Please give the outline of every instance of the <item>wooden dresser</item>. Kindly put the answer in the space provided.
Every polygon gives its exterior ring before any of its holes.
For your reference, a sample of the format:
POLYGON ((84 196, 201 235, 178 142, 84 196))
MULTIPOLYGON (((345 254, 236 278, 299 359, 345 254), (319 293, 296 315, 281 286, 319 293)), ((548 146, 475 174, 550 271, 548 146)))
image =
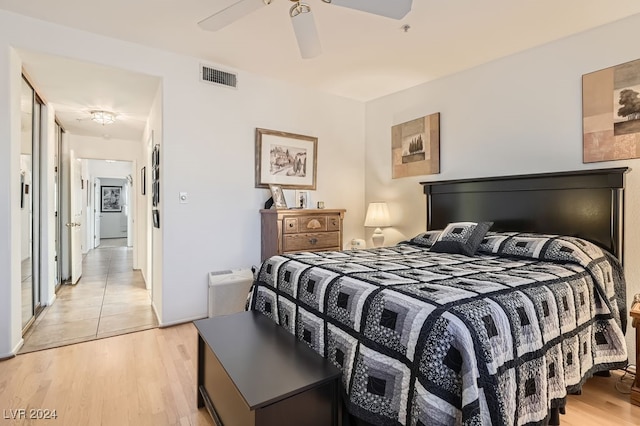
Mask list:
POLYGON ((261 209, 261 257, 262 261, 271 256, 290 252, 309 251, 326 251, 330 250, 341 251, 343 244, 343 220, 346 209, 261 209))

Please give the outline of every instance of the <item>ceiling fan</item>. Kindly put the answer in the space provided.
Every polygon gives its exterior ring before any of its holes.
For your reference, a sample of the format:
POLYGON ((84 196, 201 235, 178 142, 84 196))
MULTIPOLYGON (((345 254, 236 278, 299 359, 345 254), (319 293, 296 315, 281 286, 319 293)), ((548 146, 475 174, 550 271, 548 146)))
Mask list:
MULTIPOLYGON (((290 9, 289 13, 302 58, 313 58, 321 53, 320 41, 314 19, 309 5, 299 0, 288 0, 294 3, 290 9)), ((322 0, 323 2, 395 19, 402 19, 411 9, 413 0, 322 0)), ((232 23, 246 15, 262 7, 271 4, 273 0, 240 0, 197 23, 203 30, 216 31, 232 23)))

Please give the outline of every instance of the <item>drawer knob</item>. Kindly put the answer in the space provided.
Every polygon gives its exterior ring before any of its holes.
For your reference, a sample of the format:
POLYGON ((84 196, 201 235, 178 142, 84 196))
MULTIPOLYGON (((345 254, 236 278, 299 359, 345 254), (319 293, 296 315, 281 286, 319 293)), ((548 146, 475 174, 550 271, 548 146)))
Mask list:
POLYGON ((289 227, 292 228, 293 228, 294 224, 293 223, 289 223, 289 227))
POLYGON ((311 238, 310 240, 309 238, 309 243, 313 245, 314 245, 319 241, 315 238, 311 238))

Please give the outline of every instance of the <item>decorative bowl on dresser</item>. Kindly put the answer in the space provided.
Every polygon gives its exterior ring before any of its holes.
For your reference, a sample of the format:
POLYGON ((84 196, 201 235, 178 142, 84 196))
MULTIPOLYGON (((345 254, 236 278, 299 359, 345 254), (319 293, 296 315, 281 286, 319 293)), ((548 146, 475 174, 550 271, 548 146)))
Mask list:
POLYGON ((343 249, 343 220, 346 209, 261 209, 261 234, 262 261, 272 256, 285 253, 305 251, 339 251, 343 249))

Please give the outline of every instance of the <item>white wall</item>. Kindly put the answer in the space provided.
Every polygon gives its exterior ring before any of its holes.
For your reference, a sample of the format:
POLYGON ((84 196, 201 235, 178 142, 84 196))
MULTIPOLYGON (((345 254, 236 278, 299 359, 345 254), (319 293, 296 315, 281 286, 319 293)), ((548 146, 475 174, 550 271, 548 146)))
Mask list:
MULTIPOLYGON (((164 101, 163 140, 161 146, 161 194, 160 218, 163 243, 163 322, 169 323, 207 315, 206 292, 208 271, 249 266, 260 262, 260 230, 259 209, 269 197, 268 189, 254 189, 255 128, 259 127, 318 137, 318 173, 317 190, 312 195, 312 199, 325 201, 326 208, 346 208, 345 227, 345 240, 361 234, 363 215, 364 162, 362 155, 363 149, 364 107, 360 103, 241 73, 237 90, 202 84, 195 77, 186 79, 178 86, 171 85, 169 78, 165 78, 163 90, 164 101), (183 116, 181 120, 169 120, 170 116, 178 116, 185 105, 189 105, 190 114, 183 116), (179 192, 188 192, 189 204, 179 204, 179 192)), ((176 76, 192 75, 199 63, 195 61, 174 62, 176 76)), ((285 196, 292 197, 293 191, 288 191, 285 196)))
MULTIPOLYGON (((249 266, 260 261, 260 224, 258 211, 268 197, 268 190, 254 188, 254 130, 259 127, 315 136, 319 137, 317 189, 311 199, 324 201, 327 208, 346 208, 344 241, 361 236, 364 213, 364 104, 244 73, 238 72, 239 89, 235 90, 201 83, 198 78, 200 60, 87 33, 0 11, 0 82, 13 84, 20 74, 9 73, 9 47, 38 51, 153 75, 163 78, 158 110, 152 112, 156 125, 149 125, 147 132, 154 131, 154 142, 161 144, 161 228, 154 231, 154 269, 154 283, 160 282, 160 288, 154 291, 154 304, 163 326, 207 316, 207 272, 214 270, 249 266), (178 198, 179 191, 189 192, 189 204, 180 204, 178 198)), ((10 350, 19 340, 18 320, 2 316, 0 327, 0 352, 10 350)), ((0 237, 9 237, 7 250, 16 249, 19 239, 10 237, 11 213, 19 211, 12 197, 11 209, 0 214, 0 237)), ((0 128, 14 130, 15 124, 11 124, 8 104, 0 107, 0 128)), ((0 298, 0 312, 19 302, 14 290, 7 291, 7 298, 0 298)), ((0 286, 17 283, 17 278, 3 268, 0 272, 0 286)), ((4 175, 0 188, 10 188, 18 182, 18 176, 4 175)), ((69 144, 81 158, 90 158, 74 140, 71 135, 69 144)), ((103 148, 118 153, 114 140, 101 141, 103 148)), ((15 170, 19 163, 17 151, 7 160, 15 170)), ((18 144, 19 134, 12 139, 4 138, 18 144)), ((101 158, 125 159, 115 155, 101 158)))
POLYGON ((140 230, 145 229, 144 235, 139 235, 139 241, 145 241, 147 244, 139 244, 140 249, 145 249, 144 256, 139 254, 138 261, 148 289, 151 290, 152 305, 160 323, 163 323, 162 315, 163 311, 163 283, 162 279, 163 249, 162 228, 153 228, 151 216, 153 208, 152 201, 152 169, 151 158, 153 149, 156 144, 162 146, 163 137, 162 126, 162 90, 160 87, 154 99, 145 130, 142 149, 142 163, 146 168, 146 192, 144 196, 138 194, 138 203, 137 216, 140 230))
POLYGON ((20 108, 21 80, 21 65, 15 50, 5 43, 0 43, 0 199, 6 202, 0 202, 0 359, 10 356, 16 352, 22 344, 21 333, 20 248, 20 193, 19 178, 21 125, 20 108))
MULTIPOLYGON (((640 249, 640 159, 590 164, 582 164, 582 107, 581 78, 584 74, 640 58, 640 44, 622 42, 637 39, 640 23, 640 14, 630 18, 575 36, 480 66, 476 68, 367 103, 366 144, 366 201, 381 199, 390 200, 391 213, 398 225, 384 231, 389 241, 394 242, 425 230, 425 197, 422 193, 421 181, 627 166, 633 169, 627 176, 625 251, 625 265, 629 300, 640 291, 640 265, 637 254, 640 249), (441 174, 393 180, 391 176, 391 126, 435 112, 441 112, 441 174)), ((626 332, 630 353, 634 354, 633 331, 630 326, 626 332)))

